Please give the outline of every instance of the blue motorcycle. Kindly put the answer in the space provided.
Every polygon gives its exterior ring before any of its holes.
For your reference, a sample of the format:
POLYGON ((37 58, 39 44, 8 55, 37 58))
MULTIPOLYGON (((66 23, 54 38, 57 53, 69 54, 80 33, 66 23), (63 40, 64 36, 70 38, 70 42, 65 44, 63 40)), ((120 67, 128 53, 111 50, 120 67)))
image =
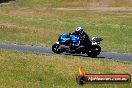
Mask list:
POLYGON ((80 45, 80 37, 76 35, 72 35, 68 32, 66 33, 64 33, 59 36, 58 41, 57 43, 56 41, 56 43, 52 45, 52 51, 55 53, 59 54, 65 52, 65 53, 80 54, 86 54, 91 57, 95 57, 100 54, 101 50, 101 48, 99 45, 101 40, 102 42, 102 38, 97 37, 93 37, 91 40, 91 46, 92 47, 88 48, 85 46, 80 45))

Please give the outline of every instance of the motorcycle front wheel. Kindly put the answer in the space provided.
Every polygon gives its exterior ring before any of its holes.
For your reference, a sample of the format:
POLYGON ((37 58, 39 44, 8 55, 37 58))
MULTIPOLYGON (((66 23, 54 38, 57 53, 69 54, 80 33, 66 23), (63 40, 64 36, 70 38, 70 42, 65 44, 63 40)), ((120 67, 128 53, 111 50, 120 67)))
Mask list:
POLYGON ((52 45, 52 50, 53 52, 58 54, 63 53, 61 49, 60 50, 60 45, 56 43, 52 45))

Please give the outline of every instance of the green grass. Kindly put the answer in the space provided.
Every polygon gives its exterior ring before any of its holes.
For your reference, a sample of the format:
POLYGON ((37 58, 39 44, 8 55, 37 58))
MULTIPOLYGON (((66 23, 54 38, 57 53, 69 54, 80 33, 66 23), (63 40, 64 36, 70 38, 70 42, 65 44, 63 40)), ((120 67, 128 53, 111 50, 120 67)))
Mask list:
POLYGON ((1 83, 0 88, 46 88, 81 88, 79 87, 86 88, 130 88, 132 87, 132 83, 128 84, 89 84, 82 86, 76 84, 75 77, 77 73, 78 75, 78 70, 79 66, 81 66, 86 69, 88 74, 97 74, 101 73, 108 74, 128 74, 132 75, 132 63, 126 62, 120 62, 102 59, 95 58, 91 58, 67 56, 50 55, 46 54, 40 54, 24 53, 20 53, 12 51, 0 51, 0 85, 1 83))
POLYGON ((54 42, 56 42, 59 35, 64 32, 73 32, 77 26, 83 26, 85 30, 89 35, 90 37, 95 36, 99 36, 103 38, 102 47, 103 51, 109 51, 125 53, 132 53, 132 44, 131 46, 132 40, 132 24, 131 26, 132 21, 132 17, 131 12, 109 12, 109 10, 121 10, 125 8, 125 11, 127 7, 127 9, 131 9, 131 6, 129 6, 130 1, 124 0, 116 2, 112 0, 104 1, 106 0, 98 1, 94 0, 96 1, 83 0, 83 2, 72 0, 73 1, 67 0, 56 0, 58 1, 52 0, 17 0, 16 2, 4 3, 1 5, 4 6, 0 8, 0 42, 6 43, 10 43, 25 44, 42 46, 47 47, 51 47, 54 42), (81 8, 86 7, 87 9, 87 5, 94 10, 101 11, 101 12, 76 11, 54 10, 50 8, 54 8, 57 7, 62 8, 60 7, 70 8, 74 7, 81 8), (109 2, 110 6, 92 6, 97 4, 97 2, 99 2, 105 4, 109 2), (107 11, 106 12, 102 12, 102 9, 107 11), (79 2, 79 7, 78 5, 79 2), (92 4, 89 3, 94 3, 92 4))
POLYGON ((132 17, 131 12, 122 12, 118 13, 114 12, 109 12, 105 13, 105 12, 100 13, 96 12, 76 11, 65 11, 46 9, 41 9, 43 10, 38 9, 34 9, 26 8, 22 9, 18 8, 0 8, 1 15, 0 16, 0 41, 6 43, 10 43, 25 44, 42 46, 47 47, 51 47, 52 44, 57 41, 58 36, 62 33, 65 32, 73 32, 77 26, 83 26, 85 31, 89 34, 90 37, 95 36, 99 36, 103 38, 104 39, 102 43, 102 49, 105 51, 109 51, 127 53, 132 53, 132 48, 131 50, 132 44, 132 24, 131 26, 132 21, 132 17))
POLYGON ((91 8, 107 7, 123 7, 125 8, 132 7, 132 1, 130 0, 119 0, 121 1, 117 0, 82 0, 84 1, 80 0, 36 0, 38 1, 34 0, 17 0, 14 2, 15 1, 8 3, 0 4, 1 7, 5 6, 9 7, 7 6, 16 7, 24 7, 39 8, 61 8, 59 7, 64 8, 87 8, 91 7, 89 8, 93 7, 91 8))
MULTIPOLYGON (((16 2, 4 3, 0 4, 0 43, 11 43, 22 44, 35 45, 47 47, 51 47, 53 43, 56 42, 59 35, 64 32, 73 32, 76 26, 83 26, 85 31, 89 34, 90 37, 95 36, 99 36, 104 39, 101 45, 103 51, 108 51, 126 53, 132 53, 132 24, 131 26, 132 20, 132 12, 110 12, 110 10, 116 11, 119 10, 131 10, 132 5, 130 0, 123 0, 119 1, 111 0, 93 0, 95 1, 87 0, 83 0, 83 2, 80 0, 16 0, 16 2), (54 10, 51 8, 78 8, 83 9, 81 8, 96 10, 101 12, 81 11, 59 10, 54 10), (102 10, 107 10, 103 13, 102 10)), ((88 58, 82 57, 64 56, 43 54, 21 53, 16 52, 12 51, 4 51, 0 50, 0 88, 81 88, 79 87, 86 88, 132 88, 132 83, 128 84, 90 84, 82 86, 76 85, 75 77, 78 72, 78 67, 82 66, 86 69, 88 74, 128 74, 132 75, 132 62, 124 62, 107 60, 99 58, 88 58)))
POLYGON ((129 0, 123 0, 119 1, 113 0, 82 0, 84 1, 78 0, 36 0, 38 1, 34 0, 17 0, 17 2, 16 2, 18 6, 19 6, 36 7, 34 8, 39 7, 51 7, 49 8, 54 7, 72 7, 77 8, 75 7, 79 8, 81 7, 86 8, 90 6, 93 7, 128 7, 132 6, 132 2, 129 0))

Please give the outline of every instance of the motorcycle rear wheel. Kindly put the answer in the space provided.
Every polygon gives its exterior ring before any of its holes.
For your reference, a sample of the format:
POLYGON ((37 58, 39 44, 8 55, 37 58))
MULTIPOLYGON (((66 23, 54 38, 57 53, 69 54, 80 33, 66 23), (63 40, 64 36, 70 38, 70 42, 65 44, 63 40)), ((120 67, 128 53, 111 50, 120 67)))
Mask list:
POLYGON ((99 45, 96 45, 92 46, 92 48, 90 51, 86 52, 87 55, 91 57, 95 57, 100 54, 101 50, 101 47, 99 45))

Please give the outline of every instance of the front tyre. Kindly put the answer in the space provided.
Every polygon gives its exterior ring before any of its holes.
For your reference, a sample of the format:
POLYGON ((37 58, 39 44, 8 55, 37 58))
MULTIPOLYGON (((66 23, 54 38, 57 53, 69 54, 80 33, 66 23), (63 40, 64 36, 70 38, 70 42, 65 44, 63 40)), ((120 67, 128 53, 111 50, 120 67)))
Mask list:
POLYGON ((101 50, 101 47, 98 45, 93 45, 91 50, 85 53, 87 54, 87 55, 91 57, 95 57, 100 54, 101 50))
POLYGON ((52 45, 52 50, 53 52, 58 54, 62 53, 62 50, 60 49, 60 45, 56 43, 52 45))

